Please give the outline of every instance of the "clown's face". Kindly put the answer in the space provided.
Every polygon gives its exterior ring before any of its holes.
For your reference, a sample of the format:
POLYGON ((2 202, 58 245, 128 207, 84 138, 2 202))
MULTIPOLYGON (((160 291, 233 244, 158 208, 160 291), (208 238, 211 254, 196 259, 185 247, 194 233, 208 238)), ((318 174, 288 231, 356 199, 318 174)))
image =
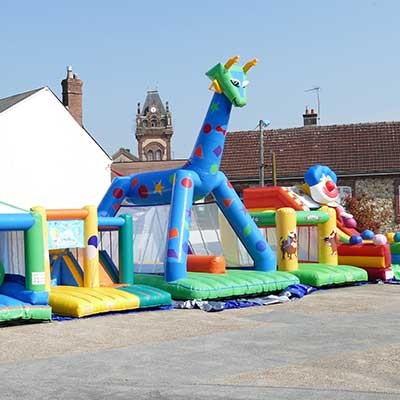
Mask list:
POLYGON ((333 203, 337 203, 339 196, 339 191, 337 186, 330 176, 323 174, 320 179, 320 182, 314 185, 309 187, 312 199, 318 203, 323 204, 331 205, 333 203))

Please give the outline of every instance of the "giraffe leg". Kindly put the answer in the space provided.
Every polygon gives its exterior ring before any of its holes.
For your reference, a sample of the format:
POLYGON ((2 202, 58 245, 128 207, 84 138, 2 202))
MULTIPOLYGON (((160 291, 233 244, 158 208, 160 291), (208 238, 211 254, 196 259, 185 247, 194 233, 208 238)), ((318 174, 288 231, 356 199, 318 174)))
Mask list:
POLYGON ((275 271, 277 263, 276 256, 244 206, 242 202, 223 172, 219 172, 219 183, 212 192, 216 199, 218 206, 247 250, 254 262, 255 269, 261 271, 275 271))
POLYGON ((189 235, 193 197, 195 182, 198 178, 194 172, 186 170, 177 170, 172 190, 171 207, 169 221, 167 245, 167 253, 165 269, 165 280, 169 282, 185 278, 187 269, 187 256, 189 235))

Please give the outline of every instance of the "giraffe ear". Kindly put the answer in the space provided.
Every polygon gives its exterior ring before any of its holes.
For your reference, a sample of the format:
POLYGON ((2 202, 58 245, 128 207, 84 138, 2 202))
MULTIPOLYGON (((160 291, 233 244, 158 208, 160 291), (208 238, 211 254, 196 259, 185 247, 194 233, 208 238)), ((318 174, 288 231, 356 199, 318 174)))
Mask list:
POLYGON ((210 90, 214 91, 220 94, 222 93, 222 90, 220 85, 217 80, 213 80, 209 88, 209 90, 210 90))

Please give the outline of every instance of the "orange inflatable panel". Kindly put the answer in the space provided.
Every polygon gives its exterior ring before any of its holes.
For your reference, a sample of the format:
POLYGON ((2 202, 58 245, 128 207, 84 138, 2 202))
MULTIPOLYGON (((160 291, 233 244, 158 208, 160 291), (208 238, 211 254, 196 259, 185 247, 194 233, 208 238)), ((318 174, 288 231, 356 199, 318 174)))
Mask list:
POLYGON ((222 274, 226 272, 226 262, 224 256, 197 255, 189 254, 187 258, 187 272, 201 272, 217 274, 222 274))
POLYGON ((284 207, 290 207, 299 211, 308 209, 301 201, 301 200, 293 195, 286 189, 282 187, 275 186, 273 187, 249 188, 243 189, 243 201, 247 209, 263 208, 266 209, 276 209, 284 207))

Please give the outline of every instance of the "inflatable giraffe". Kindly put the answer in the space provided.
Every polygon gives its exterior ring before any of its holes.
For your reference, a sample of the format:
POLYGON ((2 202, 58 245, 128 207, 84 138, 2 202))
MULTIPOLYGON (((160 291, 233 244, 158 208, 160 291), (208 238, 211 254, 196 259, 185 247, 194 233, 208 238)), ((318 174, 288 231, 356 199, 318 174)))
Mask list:
POLYGON ((241 107, 246 105, 247 72, 258 62, 255 58, 242 67, 237 65, 239 57, 235 56, 223 64, 219 63, 205 74, 213 81, 210 88, 215 91, 190 158, 181 168, 141 173, 128 176, 115 178, 99 206, 99 216, 114 216, 124 200, 137 205, 150 205, 171 204, 170 209, 165 270, 165 278, 168 282, 185 278, 192 203, 212 193, 220 209, 247 250, 254 262, 255 269, 261 271, 276 271, 276 256, 255 224, 229 181, 223 172, 219 170, 232 106, 241 107))

